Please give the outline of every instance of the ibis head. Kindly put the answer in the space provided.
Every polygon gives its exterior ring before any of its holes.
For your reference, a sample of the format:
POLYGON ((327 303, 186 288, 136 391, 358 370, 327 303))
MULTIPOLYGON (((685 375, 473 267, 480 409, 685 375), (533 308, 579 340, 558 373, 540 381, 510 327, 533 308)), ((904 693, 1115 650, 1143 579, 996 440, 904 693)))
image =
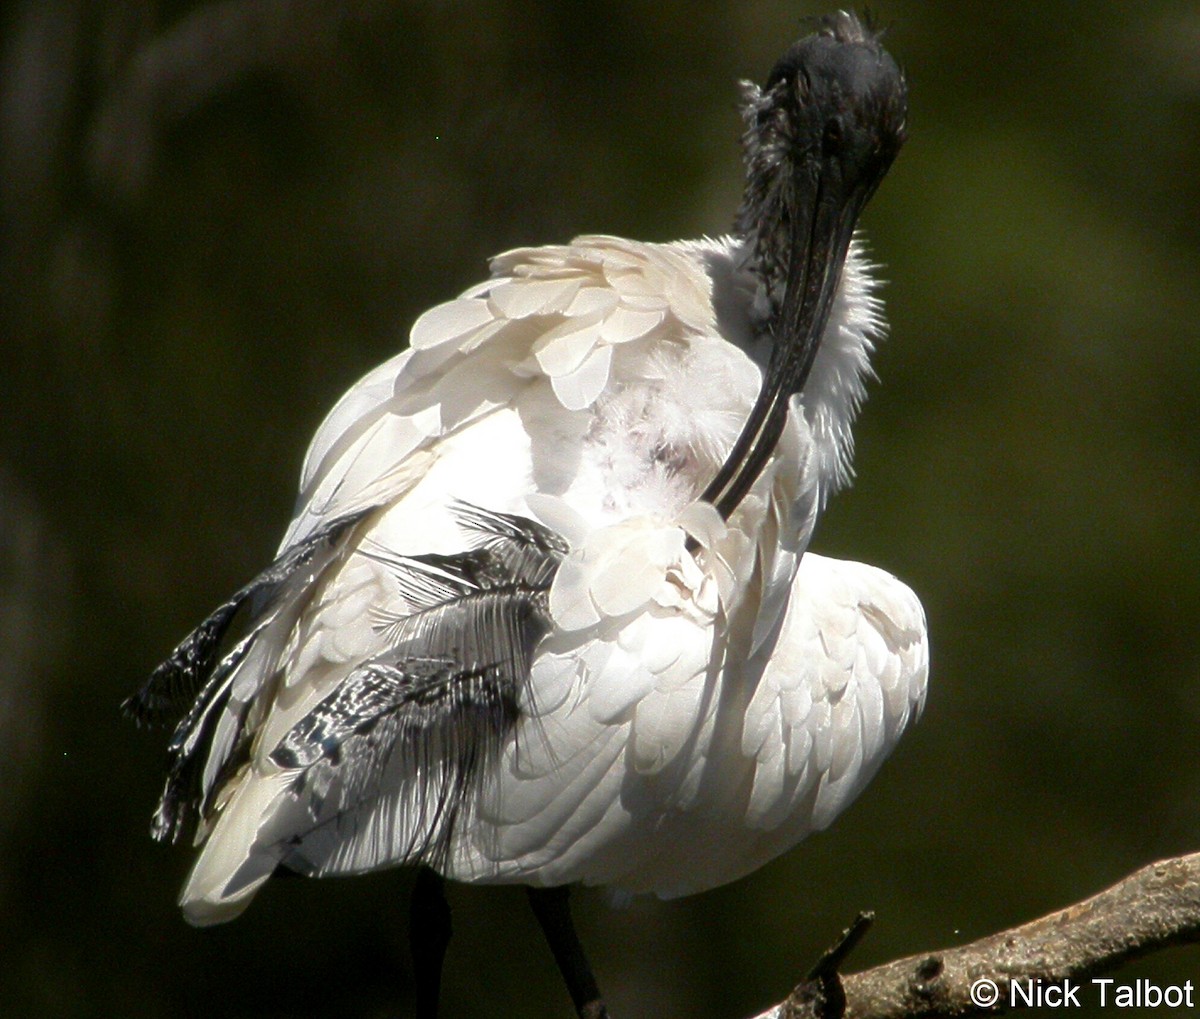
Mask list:
POLYGON ((803 389, 826 327, 850 241, 863 208, 887 172, 905 137, 907 93, 904 75, 873 32, 853 15, 843 13, 824 20, 819 30, 794 44, 776 64, 763 88, 747 85, 745 106, 747 182, 737 226, 746 239, 759 285, 760 326, 773 338, 772 352, 759 396, 730 455, 704 494, 727 519, 753 484, 772 454, 785 425, 789 398, 803 389))

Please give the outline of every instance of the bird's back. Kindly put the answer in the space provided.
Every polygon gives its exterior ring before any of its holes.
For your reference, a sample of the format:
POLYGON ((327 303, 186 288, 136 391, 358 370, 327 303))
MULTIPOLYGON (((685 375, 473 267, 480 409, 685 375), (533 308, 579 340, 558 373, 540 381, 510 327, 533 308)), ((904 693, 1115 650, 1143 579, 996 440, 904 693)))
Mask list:
MULTIPOLYGON (((412 329, 411 348, 367 376, 341 400, 320 428, 305 460, 298 511, 270 577, 227 605, 251 615, 250 634, 221 665, 206 643, 212 671, 175 740, 176 784, 165 799, 199 814, 203 850, 182 899, 191 920, 210 923, 234 916, 278 865, 319 876, 421 861, 461 879, 556 885, 579 880, 670 896, 713 886, 752 870, 829 821, 862 787, 922 703, 927 664, 923 615, 911 592, 879 570, 803 554, 825 491, 844 481, 849 424, 879 319, 861 257, 853 252, 810 386, 794 406, 771 464, 726 524, 699 496, 727 454, 760 388, 764 355, 754 322, 754 284, 733 241, 648 245, 599 237, 500 256, 489 282, 425 314, 412 329)), ((199 675, 195 642, 175 665, 199 675)), ((208 629, 218 639, 230 612, 208 629)))

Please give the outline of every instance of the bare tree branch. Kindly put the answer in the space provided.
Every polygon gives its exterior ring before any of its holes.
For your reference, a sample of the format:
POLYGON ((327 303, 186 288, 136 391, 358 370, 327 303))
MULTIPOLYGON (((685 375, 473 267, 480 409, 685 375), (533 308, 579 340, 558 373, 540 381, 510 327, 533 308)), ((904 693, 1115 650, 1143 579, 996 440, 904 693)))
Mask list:
MULTIPOLYGON (((917 1017, 955 1017, 992 1014, 1008 1009, 1011 984, 1065 987, 1069 981, 1081 981, 1167 947, 1200 941, 1200 852, 1148 865, 1097 895, 1045 917, 956 948, 916 955, 841 978, 844 1012, 838 1008, 837 994, 829 995, 815 978, 800 984, 786 1000, 754 1019, 826 1019, 833 1014, 855 1019, 913 1019, 917 1017), (991 992, 996 995, 992 1005, 985 1004, 991 992)), ((1112 1003, 1113 986, 1083 988, 1094 1003, 1103 989, 1112 1003)))

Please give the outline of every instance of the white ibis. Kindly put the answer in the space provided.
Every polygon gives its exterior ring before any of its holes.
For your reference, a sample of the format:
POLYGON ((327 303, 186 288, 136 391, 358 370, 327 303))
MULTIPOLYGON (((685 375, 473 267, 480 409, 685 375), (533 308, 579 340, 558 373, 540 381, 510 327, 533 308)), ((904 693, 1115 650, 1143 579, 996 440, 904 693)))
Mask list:
POLYGON ((319 429, 304 463, 297 511, 274 563, 197 627, 126 706, 143 722, 182 715, 171 740, 169 775, 152 831, 170 841, 190 828, 201 851, 180 898, 187 919, 202 926, 235 918, 276 870, 321 876, 420 865, 415 905, 418 1015, 434 1016, 448 927, 440 881, 525 884, 581 1017, 607 1015, 567 912, 566 887, 577 882, 672 898, 744 876, 831 822, 863 788, 924 703, 928 656, 923 610, 911 590, 880 569, 805 553, 819 509, 850 478, 851 425, 863 396, 869 353, 885 328, 870 266, 853 234, 860 214, 903 143, 906 111, 905 79, 870 27, 842 12, 787 50, 762 87, 744 86, 746 189, 734 236, 661 245, 588 235, 564 245, 514 250, 493 260, 489 280, 418 318, 407 350, 368 374, 342 398, 319 429), (245 636, 226 650, 222 641, 236 615, 245 617, 245 636))

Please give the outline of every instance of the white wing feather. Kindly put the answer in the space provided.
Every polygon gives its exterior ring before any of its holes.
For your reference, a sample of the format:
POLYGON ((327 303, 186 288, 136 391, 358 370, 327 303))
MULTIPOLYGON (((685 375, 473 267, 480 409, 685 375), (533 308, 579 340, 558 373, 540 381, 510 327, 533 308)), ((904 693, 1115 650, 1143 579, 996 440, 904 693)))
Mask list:
POLYGON ((605 388, 611 372, 614 347, 638 340, 679 341, 686 332, 714 332, 711 301, 693 265, 668 246, 639 245, 615 237, 579 237, 569 246, 513 250, 492 260, 493 281, 424 313, 413 326, 409 349, 369 373, 344 395, 318 429, 304 462, 297 513, 281 545, 285 549, 306 537, 327 520, 361 507, 398 498, 414 481, 415 471, 406 469, 409 456, 493 409, 511 404, 515 393, 533 376, 546 377, 563 408, 579 411, 591 405, 605 388), (670 301, 653 288, 670 280, 670 301), (678 266, 680 279, 665 270, 678 266))
POLYGON ((767 829, 798 818, 805 829, 797 837, 826 827, 865 786, 924 704, 928 673, 928 648, 923 610, 913 592, 886 572, 863 564, 829 559, 810 552, 803 557, 796 575, 779 636, 746 713, 742 749, 757 764, 746 819, 751 826, 767 829), (795 811, 796 802, 813 796, 812 811, 795 811))
MULTIPOLYGON (((727 524, 696 498, 735 439, 760 385, 746 324, 727 308, 747 308, 750 298, 730 241, 647 246, 607 237, 583 237, 564 247, 513 250, 492 262, 493 279, 424 314, 413 326, 409 349, 367 375, 340 400, 318 430, 305 460, 297 512, 282 546, 285 550, 346 513, 378 507, 356 533, 357 548, 401 555, 462 551, 465 538, 447 507, 486 492, 489 509, 534 516, 570 544, 548 595, 554 628, 539 647, 521 707, 523 721, 475 810, 479 835, 456 840, 447 872, 458 878, 550 884, 581 880, 673 896, 743 875, 827 823, 861 790, 923 703, 928 661, 923 614, 912 592, 880 570, 803 554, 820 501, 818 475, 848 442, 824 413, 842 391, 857 399, 870 335, 880 332, 869 281, 853 248, 833 329, 842 331, 813 368, 821 389, 792 414, 772 465, 727 524), (689 533, 703 548, 699 561, 684 543, 689 533), (602 471, 584 460, 602 446, 602 471), (735 643, 743 660, 724 661, 735 643)), ((218 721, 217 738, 229 745, 243 723, 255 729, 251 760, 220 790, 220 811, 182 898, 190 919, 206 924, 235 916, 275 867, 282 845, 314 818, 270 755, 287 733, 379 646, 378 614, 404 602, 377 559, 350 550, 345 561, 289 608, 287 637, 275 636, 270 654, 249 655, 233 682, 237 708, 257 697, 246 723, 231 713, 218 721)), ((413 835, 405 806, 412 778, 389 771, 375 804, 351 824, 308 836, 300 849, 313 873, 345 873, 397 863, 413 835)))

